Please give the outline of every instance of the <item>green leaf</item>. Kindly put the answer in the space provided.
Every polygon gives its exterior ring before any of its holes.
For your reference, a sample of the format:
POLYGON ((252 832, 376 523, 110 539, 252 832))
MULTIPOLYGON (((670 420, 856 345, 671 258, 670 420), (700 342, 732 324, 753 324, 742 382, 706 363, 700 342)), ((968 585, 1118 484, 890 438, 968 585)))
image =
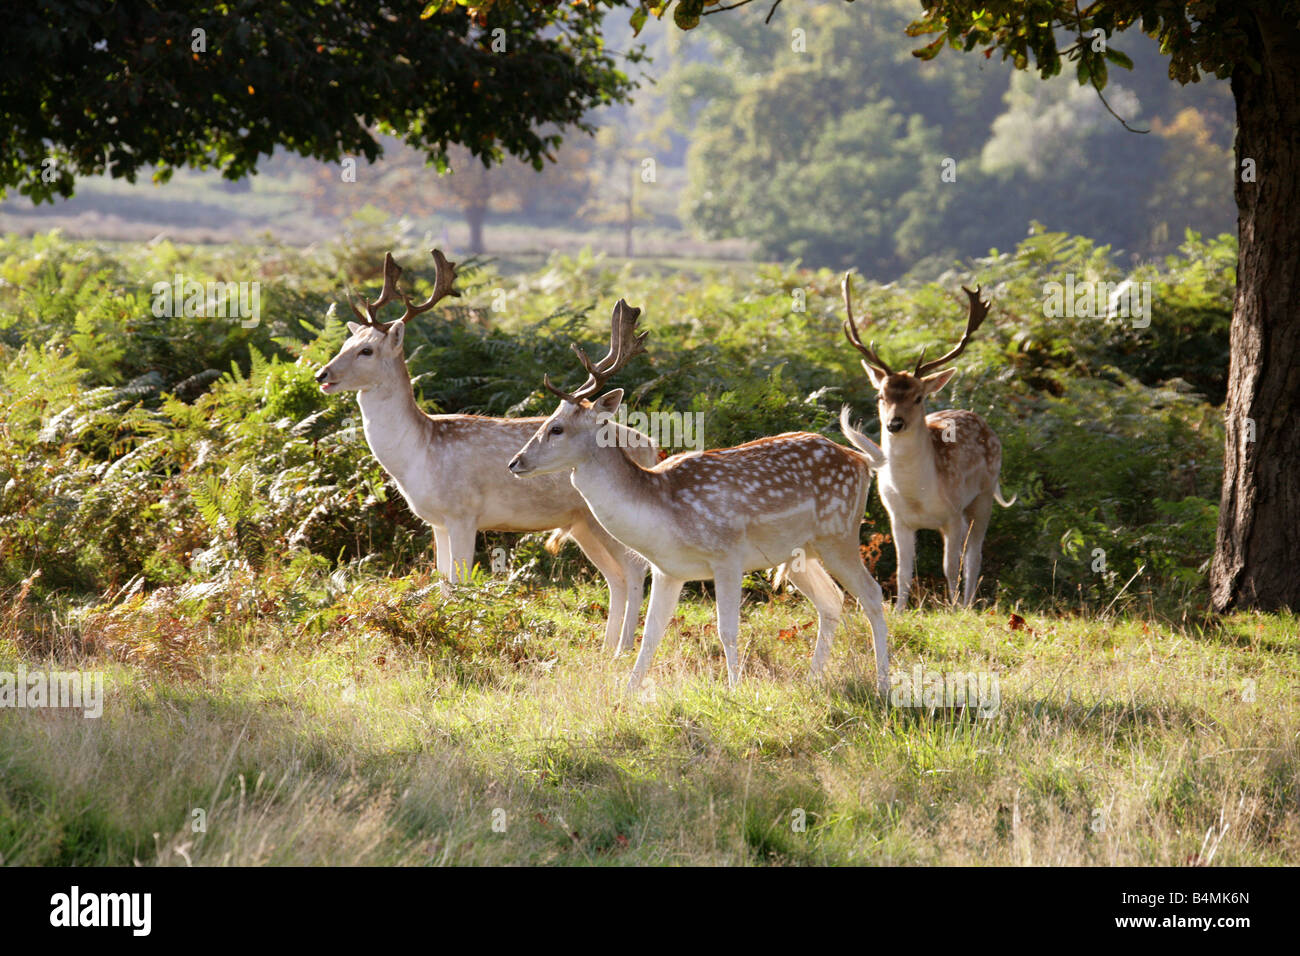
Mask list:
POLYGON ((1132 70, 1134 65, 1130 57, 1118 50, 1111 48, 1107 48, 1105 52, 1106 59, 1126 69, 1132 70))
POLYGON ((678 27, 684 30, 691 30, 699 24, 705 0, 679 0, 674 10, 674 21, 678 27))
POLYGON ((938 32, 944 32, 946 28, 943 22, 930 19, 924 19, 924 20, 913 22, 904 31, 907 36, 920 36, 926 34, 938 32))
POLYGON ((942 35, 935 40, 921 48, 912 51, 912 55, 926 61, 931 60, 940 52, 946 39, 946 35, 942 35))

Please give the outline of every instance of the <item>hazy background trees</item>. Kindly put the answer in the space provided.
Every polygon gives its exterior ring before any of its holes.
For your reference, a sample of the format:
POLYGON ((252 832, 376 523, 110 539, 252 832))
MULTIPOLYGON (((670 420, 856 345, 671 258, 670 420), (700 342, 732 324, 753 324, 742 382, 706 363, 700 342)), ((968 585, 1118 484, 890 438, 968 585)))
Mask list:
POLYGON ((1115 110, 1143 134, 1129 132, 1108 113, 1094 91, 1063 75, 1046 82, 979 55, 920 61, 911 54, 920 42, 903 32, 917 11, 913 0, 850 5, 836 0, 782 5, 768 25, 758 16, 709 16, 691 33, 651 23, 637 38, 619 10, 604 18, 605 49, 616 56, 644 42, 652 63, 627 65, 628 74, 643 81, 632 102, 597 108, 586 117, 600 132, 592 138, 570 130, 539 171, 510 158, 489 170, 464 147, 448 147, 449 174, 441 174, 397 137, 377 136, 385 156, 374 165, 355 155, 352 170, 277 150, 244 193, 234 193, 213 173, 178 171, 170 185, 136 188, 103 177, 79 180, 77 198, 34 209, 20 196, 0 204, 0 228, 30 231, 60 224, 75 234, 230 238, 263 230, 291 242, 329 238, 360 210, 371 207, 366 229, 384 220, 430 234, 464 252, 519 253, 590 245, 617 255, 765 258, 858 269, 885 279, 909 271, 934 273, 955 259, 1013 247, 1033 222, 1109 244, 1124 257, 1148 259, 1174 251, 1189 229, 1212 235, 1235 227, 1231 183, 1232 100, 1226 83, 1211 80, 1185 88, 1170 82, 1155 43, 1138 33, 1124 36, 1136 68, 1112 71, 1107 96, 1115 110))
POLYGON ((1029 221, 1091 237, 1140 257, 1168 252, 1189 228, 1211 233, 1232 230, 1231 161, 1232 101, 1225 84, 1210 82, 1186 89, 1171 83, 1153 40, 1133 35, 1134 71, 1116 70, 1107 91, 1112 106, 1130 125, 1150 133, 1130 133, 1108 113, 1094 90, 1065 75, 1044 81, 982 56, 916 60, 918 41, 903 34, 918 6, 910 0, 892 0, 863 8, 840 3, 779 9, 771 26, 752 16, 710 17, 708 46, 712 59, 671 73, 683 122, 694 107, 700 110, 688 159, 689 185, 682 209, 686 221, 707 234, 753 237, 762 255, 858 268, 884 276, 900 273, 929 257, 943 261, 1008 247, 1024 236, 1029 221))

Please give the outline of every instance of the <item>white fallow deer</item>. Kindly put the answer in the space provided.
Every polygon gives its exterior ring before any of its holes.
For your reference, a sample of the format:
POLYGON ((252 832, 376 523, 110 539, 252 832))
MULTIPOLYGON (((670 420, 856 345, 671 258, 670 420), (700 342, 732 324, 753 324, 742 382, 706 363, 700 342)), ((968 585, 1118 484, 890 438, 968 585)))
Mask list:
MULTIPOLYGON (((449 581, 464 582, 473 563, 476 534, 479 530, 523 532, 557 529, 547 547, 555 551, 566 534, 573 539, 605 578, 609 589, 609 613, 605 637, 606 650, 630 651, 634 643, 646 571, 644 561, 609 536, 591 514, 578 492, 560 475, 525 488, 506 468, 511 458, 544 419, 538 417, 511 419, 462 414, 428 415, 417 406, 403 352, 405 324, 446 297, 455 295, 456 268, 436 249, 432 251, 436 270, 433 292, 426 301, 417 305, 397 287, 401 272, 390 253, 385 258, 383 291, 375 301, 350 302, 359 322, 348 322, 350 337, 316 377, 323 392, 357 391, 366 440, 376 459, 394 481, 415 514, 433 527, 439 572, 449 581), (401 318, 380 323, 377 312, 397 297, 406 304, 401 318)), ((639 438, 628 451, 647 463, 657 460, 658 452, 646 435, 639 438)))
MULTIPOLYGON (((981 299, 979 290, 963 289, 970 301, 966 330, 958 346, 937 360, 924 362, 924 349, 913 371, 894 372, 876 353, 875 343, 863 346, 852 311, 850 275, 846 274, 841 287, 847 315, 843 328, 851 344, 865 356, 862 363, 877 391, 885 464, 878 474, 878 490, 890 517, 897 560, 897 611, 906 609, 914 571, 915 535, 918 529, 939 529, 944 540, 944 566, 949 598, 955 605, 959 600, 959 573, 964 548, 965 589, 960 603, 971 604, 978 584, 983 542, 995 500, 1006 508, 1015 502, 1003 500, 999 483, 1002 443, 980 414, 959 408, 926 414, 925 397, 942 389, 956 373, 955 367, 935 371, 961 354, 987 315, 989 304, 981 299)), ((841 428, 854 444, 870 440, 850 426, 847 406, 841 411, 841 428)))
MULTIPOLYGON (((883 695, 889 688, 887 631, 880 587, 863 565, 859 549, 859 531, 873 467, 883 464, 878 448, 869 440, 859 452, 812 433, 788 433, 725 449, 678 454, 647 468, 610 437, 609 425, 624 396, 620 388, 596 397, 608 375, 591 369, 588 385, 572 394, 556 388, 544 377, 544 385, 562 402, 511 461, 510 470, 520 476, 567 475, 607 532, 650 562, 652 582, 642 643, 626 688, 630 694, 641 685, 686 581, 714 580, 718 625, 731 685, 741 677, 737 646, 744 573, 788 563, 788 579, 812 600, 818 613, 818 635, 811 664, 814 677, 822 672, 843 607, 843 596, 831 575, 850 591, 866 611, 873 632, 877 685, 883 695)), ((619 354, 624 362, 643 347, 632 331, 641 310, 618 304, 629 318, 619 354)))

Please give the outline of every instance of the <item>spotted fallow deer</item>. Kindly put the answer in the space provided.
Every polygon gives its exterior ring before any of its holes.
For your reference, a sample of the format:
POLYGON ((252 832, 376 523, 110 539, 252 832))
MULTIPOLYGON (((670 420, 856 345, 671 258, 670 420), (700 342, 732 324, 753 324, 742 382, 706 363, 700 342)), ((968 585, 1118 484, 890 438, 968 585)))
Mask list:
MULTIPOLYGON (((870 440, 858 452, 813 433, 788 433, 725 449, 678 454, 647 468, 610 438, 609 424, 624 395, 620 388, 596 398, 611 370, 601 373, 583 361, 591 373, 587 385, 573 394, 554 387, 545 376, 542 384, 562 401, 510 463, 510 470, 519 476, 568 475, 606 531, 650 562, 652 581, 642 644, 627 685, 629 694, 640 686, 687 580, 715 581, 717 623, 731 685, 741 677, 737 646, 743 574, 788 562, 789 580, 812 600, 818 613, 818 634, 811 665, 814 677, 822 672, 843 606, 843 596, 831 575, 850 591, 866 611, 873 633, 877 683, 882 694, 888 691, 888 648, 881 589, 863 565, 859 550, 859 530, 873 467, 884 463, 870 440), (803 562, 789 561, 802 550, 803 562)), ((633 328, 640 312, 620 300, 616 310, 627 316, 619 352, 624 362, 643 347, 633 328)))
MULTIPOLYGON (((913 576, 915 539, 917 529, 939 529, 944 540, 944 567, 950 601, 958 603, 959 571, 964 547, 965 590, 960 603, 971 604, 978 584, 983 542, 995 500, 1006 508, 1016 500, 1004 501, 1000 490, 1001 442, 985 420, 973 411, 955 409, 926 414, 925 398, 941 389, 955 376, 956 368, 935 371, 961 354, 986 317, 989 304, 980 298, 980 290, 963 289, 970 303, 965 333, 956 347, 938 359, 926 363, 923 350, 913 371, 894 372, 877 354, 874 341, 867 347, 862 343, 853 314, 850 276, 846 274, 841 287, 846 311, 844 330, 851 344, 865 356, 862 363, 877 391, 885 464, 878 474, 878 490, 890 517, 897 560, 897 611, 906 609, 913 576)), ((850 426, 848 407, 843 408, 840 419, 843 432, 855 444, 870 440, 850 426)))
MULTIPOLYGON (((473 563, 476 533, 480 530, 523 532, 557 529, 547 546, 554 551, 566 535, 574 539, 608 583, 610 611, 605 634, 605 649, 623 653, 633 647, 647 568, 641 558, 618 543, 594 519, 579 493, 561 475, 524 487, 506 468, 511 458, 544 419, 539 417, 511 419, 462 414, 428 415, 416 403, 404 356, 403 342, 406 323, 448 296, 455 296, 456 268, 436 249, 432 251, 436 269, 433 293, 419 305, 397 287, 401 271, 390 253, 385 256, 383 289, 376 301, 349 301, 360 322, 348 322, 350 336, 335 357, 315 376, 323 392, 357 391, 366 439, 374 456, 394 481, 415 514, 433 527, 439 572, 449 581, 464 582, 473 563), (379 322, 378 311, 397 297, 405 303, 404 315, 394 321, 379 322)), ((635 438, 627 441, 629 453, 649 465, 659 454, 648 437, 628 430, 635 438)))

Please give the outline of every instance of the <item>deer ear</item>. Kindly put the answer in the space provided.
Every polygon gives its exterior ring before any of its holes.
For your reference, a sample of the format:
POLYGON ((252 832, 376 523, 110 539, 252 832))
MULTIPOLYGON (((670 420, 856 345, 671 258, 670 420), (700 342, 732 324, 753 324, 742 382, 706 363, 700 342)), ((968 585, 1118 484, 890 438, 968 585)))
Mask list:
POLYGON ((390 346, 396 349, 400 349, 404 340, 405 322, 401 321, 397 321, 388 327, 388 339, 390 346))
POLYGON ((950 368, 927 376, 922 379, 925 389, 926 394, 933 394, 937 392, 947 385, 957 372, 957 368, 950 368))
POLYGON ((862 365, 867 372, 874 387, 878 390, 882 389, 888 377, 887 374, 877 369, 866 361, 862 360, 862 365))
POLYGON ((347 327, 350 333, 355 335, 367 327, 357 322, 347 321, 347 327))
POLYGON ((616 412, 622 400, 624 393, 622 388, 616 388, 596 399, 592 406, 598 416, 611 416, 616 412))

